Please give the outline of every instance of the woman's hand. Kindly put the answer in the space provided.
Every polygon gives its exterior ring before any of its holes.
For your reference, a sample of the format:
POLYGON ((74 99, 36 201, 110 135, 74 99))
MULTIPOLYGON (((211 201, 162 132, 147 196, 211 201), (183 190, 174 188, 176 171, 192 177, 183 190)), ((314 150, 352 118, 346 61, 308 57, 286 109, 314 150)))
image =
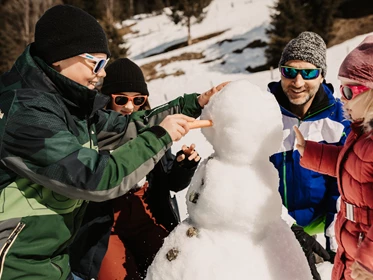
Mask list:
POLYGON ((356 261, 352 264, 351 269, 351 277, 356 280, 369 280, 373 279, 373 274, 368 271, 357 262, 356 261))
POLYGON ((215 87, 213 87, 209 90, 201 94, 198 98, 199 105, 203 108, 209 101, 209 100, 211 97, 212 96, 226 86, 226 85, 231 82, 230 81, 224 82, 215 87))
POLYGON ((201 158, 195 149, 195 144, 191 144, 189 147, 185 145, 183 145, 181 150, 182 151, 178 152, 178 155, 176 159, 178 163, 186 159, 186 157, 188 161, 192 161, 193 160, 196 162, 198 162, 201 158))
POLYGON ((306 143, 304 138, 302 134, 297 126, 293 126, 294 131, 296 136, 297 142, 296 147, 298 150, 301 156, 303 156, 306 143))

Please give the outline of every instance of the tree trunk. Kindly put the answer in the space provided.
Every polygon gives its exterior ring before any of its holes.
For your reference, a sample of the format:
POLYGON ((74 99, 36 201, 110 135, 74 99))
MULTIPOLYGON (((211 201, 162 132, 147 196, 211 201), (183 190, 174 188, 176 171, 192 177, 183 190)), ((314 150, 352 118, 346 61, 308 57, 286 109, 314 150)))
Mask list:
POLYGON ((133 0, 129 0, 129 15, 130 17, 134 16, 134 11, 135 13, 134 8, 134 2, 133 0))
POLYGON ((106 0, 105 4, 106 8, 106 16, 108 20, 109 23, 112 24, 113 24, 114 20, 113 14, 114 8, 114 0, 106 0))
POLYGON ((187 25, 188 33, 187 42, 188 46, 192 44, 191 31, 191 17, 188 17, 187 20, 187 25))
POLYGON ((28 45, 30 37, 30 1, 28 0, 24 0, 24 7, 23 12, 24 16, 23 17, 23 29, 21 35, 23 32, 23 37, 24 47, 26 47, 28 45))

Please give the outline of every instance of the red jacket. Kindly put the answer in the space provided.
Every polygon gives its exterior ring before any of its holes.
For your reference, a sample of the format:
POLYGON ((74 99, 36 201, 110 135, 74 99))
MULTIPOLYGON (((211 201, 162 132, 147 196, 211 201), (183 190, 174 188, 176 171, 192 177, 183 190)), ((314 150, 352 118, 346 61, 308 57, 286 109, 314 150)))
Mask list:
POLYGON ((305 151, 301 161, 302 166, 309 169, 332 176, 337 177, 339 190, 341 197, 341 209, 338 214, 335 226, 335 231, 338 244, 338 248, 333 269, 332 280, 342 280, 340 279, 352 280, 350 268, 354 261, 357 261, 369 271, 373 274, 373 160, 373 135, 363 132, 362 127, 358 124, 352 124, 352 130, 347 139, 344 146, 335 146, 307 141, 305 151))

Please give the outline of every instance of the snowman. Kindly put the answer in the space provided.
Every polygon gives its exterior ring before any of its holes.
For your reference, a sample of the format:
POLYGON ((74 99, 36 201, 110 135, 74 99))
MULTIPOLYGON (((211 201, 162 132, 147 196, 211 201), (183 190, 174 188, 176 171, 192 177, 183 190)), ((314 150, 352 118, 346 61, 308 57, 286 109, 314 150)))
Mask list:
POLYGON ((239 80, 230 83, 221 91, 213 96, 205 107, 201 116, 201 120, 212 120, 214 126, 202 129, 203 134, 213 147, 214 153, 202 162, 193 178, 186 196, 189 216, 170 233, 148 270, 146 280, 241 280, 245 279, 266 280, 307 280, 312 278, 304 253, 289 226, 281 219, 282 205, 278 189, 278 175, 268 158, 279 149, 282 141, 282 118, 279 107, 273 95, 263 91, 257 86, 246 80, 239 80))

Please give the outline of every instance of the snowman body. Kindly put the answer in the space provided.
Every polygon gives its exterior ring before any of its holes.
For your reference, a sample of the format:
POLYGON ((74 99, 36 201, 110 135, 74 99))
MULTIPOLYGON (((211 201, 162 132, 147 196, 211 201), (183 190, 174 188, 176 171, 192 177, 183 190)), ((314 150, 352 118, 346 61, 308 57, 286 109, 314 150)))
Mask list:
POLYGON ((231 83, 213 97, 203 111, 201 119, 211 119, 214 124, 212 128, 204 128, 202 132, 213 147, 215 152, 201 163, 193 178, 186 196, 189 217, 174 229, 166 239, 148 270, 146 280, 227 280, 257 279, 264 280, 311 280, 312 278, 304 253, 289 227, 281 218, 282 203, 278 191, 278 174, 269 160, 269 156, 278 150, 282 137, 282 129, 281 114, 275 99, 270 93, 263 92, 256 86, 245 80, 239 80, 231 83))

